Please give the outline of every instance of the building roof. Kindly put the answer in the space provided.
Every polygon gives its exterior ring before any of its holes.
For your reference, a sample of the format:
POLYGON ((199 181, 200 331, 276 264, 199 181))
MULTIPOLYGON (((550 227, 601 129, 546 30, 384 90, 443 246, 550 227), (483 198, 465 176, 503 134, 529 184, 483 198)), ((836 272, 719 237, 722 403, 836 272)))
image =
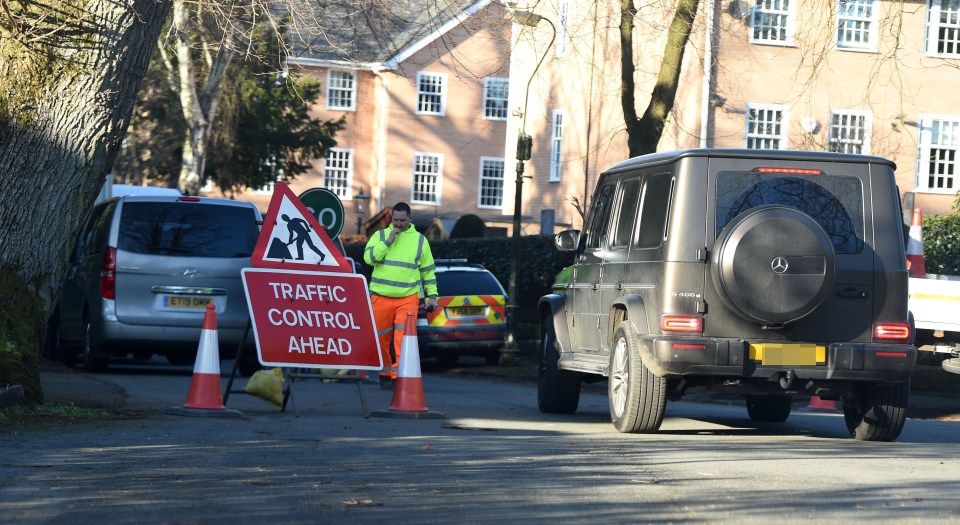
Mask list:
POLYGON ((334 1, 314 3, 315 15, 309 25, 302 23, 291 32, 292 50, 289 62, 303 65, 321 65, 360 68, 394 68, 406 58, 435 40, 467 18, 489 4, 491 0, 400 0, 381 2, 334 1))

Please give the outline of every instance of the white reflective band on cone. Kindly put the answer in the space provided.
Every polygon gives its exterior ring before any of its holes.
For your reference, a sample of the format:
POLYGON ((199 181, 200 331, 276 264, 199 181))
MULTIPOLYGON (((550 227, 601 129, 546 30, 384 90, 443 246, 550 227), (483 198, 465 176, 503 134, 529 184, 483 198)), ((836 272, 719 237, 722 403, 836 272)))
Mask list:
POLYGON ((404 335, 402 342, 402 348, 397 376, 409 378, 421 378, 422 376, 419 358, 418 340, 416 336, 408 336, 404 335))
POLYGON ((219 358, 218 335, 217 330, 212 330, 204 329, 201 333, 201 337, 194 369, 194 373, 200 373, 220 375, 219 358))

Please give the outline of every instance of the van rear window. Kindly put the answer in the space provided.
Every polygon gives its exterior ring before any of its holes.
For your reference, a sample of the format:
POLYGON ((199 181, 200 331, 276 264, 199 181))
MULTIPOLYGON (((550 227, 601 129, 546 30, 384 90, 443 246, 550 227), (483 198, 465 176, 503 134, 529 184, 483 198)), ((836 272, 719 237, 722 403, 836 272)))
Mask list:
POLYGON ((733 219, 747 210, 763 205, 779 204, 796 208, 811 216, 827 232, 837 253, 853 254, 862 252, 864 245, 863 192, 861 180, 855 177, 820 174, 814 175, 779 174, 752 172, 720 172, 717 177, 716 236, 733 219))
POLYGON ((119 230, 118 249, 141 254, 198 257, 239 258, 251 256, 258 236, 256 217, 251 209, 241 207, 180 202, 126 202, 123 206, 119 230))

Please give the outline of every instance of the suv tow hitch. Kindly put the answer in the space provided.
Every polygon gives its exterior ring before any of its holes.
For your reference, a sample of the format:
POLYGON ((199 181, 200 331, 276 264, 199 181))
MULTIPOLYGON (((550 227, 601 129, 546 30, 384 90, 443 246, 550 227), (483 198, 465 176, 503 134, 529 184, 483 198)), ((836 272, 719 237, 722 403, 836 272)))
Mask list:
POLYGON ((785 390, 789 390, 793 389, 795 380, 796 379, 794 371, 792 370, 788 370, 780 376, 779 381, 780 386, 785 390))

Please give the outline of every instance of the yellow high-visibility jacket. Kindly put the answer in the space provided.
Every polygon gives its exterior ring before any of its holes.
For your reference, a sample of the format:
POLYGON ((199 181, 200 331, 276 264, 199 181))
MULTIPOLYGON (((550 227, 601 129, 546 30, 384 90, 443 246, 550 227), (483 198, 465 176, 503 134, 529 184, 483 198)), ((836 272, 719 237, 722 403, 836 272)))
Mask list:
POLYGON ((386 228, 374 233, 366 245, 364 252, 364 261, 374 267, 369 287, 372 293, 388 297, 405 297, 420 293, 422 284, 427 297, 434 298, 438 296, 434 261, 429 243, 425 237, 416 230, 412 224, 406 231, 398 233, 393 243, 388 245, 386 241, 394 228, 392 224, 386 228))

